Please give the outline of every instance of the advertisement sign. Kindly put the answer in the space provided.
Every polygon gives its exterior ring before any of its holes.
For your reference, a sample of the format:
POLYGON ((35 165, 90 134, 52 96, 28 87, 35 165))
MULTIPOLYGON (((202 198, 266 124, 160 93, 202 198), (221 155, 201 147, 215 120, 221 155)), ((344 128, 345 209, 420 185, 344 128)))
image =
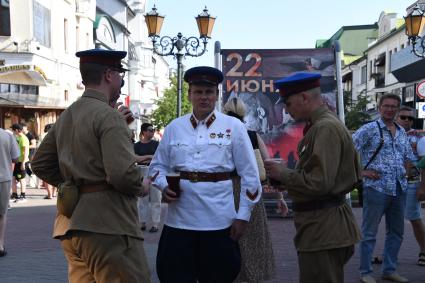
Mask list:
MULTIPOLYGON (((298 159, 297 146, 303 135, 304 122, 295 121, 286 112, 283 103, 278 103, 279 94, 273 85, 273 81, 296 72, 312 72, 321 74, 321 88, 323 100, 330 109, 336 112, 336 95, 335 62, 334 54, 332 49, 237 49, 222 49, 221 53, 222 57, 222 70, 225 77, 223 83, 223 93, 222 106, 226 103, 229 98, 238 97, 243 100, 247 107, 247 113, 245 117, 245 122, 248 129, 257 131, 261 136, 267 146, 270 157, 285 159, 289 168, 294 168, 298 159)), ((264 187, 266 194, 276 192, 273 187, 264 187)))

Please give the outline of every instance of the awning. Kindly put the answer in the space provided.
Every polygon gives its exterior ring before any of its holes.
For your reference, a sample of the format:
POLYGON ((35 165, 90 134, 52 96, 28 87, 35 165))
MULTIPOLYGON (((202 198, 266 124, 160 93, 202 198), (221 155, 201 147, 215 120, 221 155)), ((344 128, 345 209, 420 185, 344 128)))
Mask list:
POLYGON ((45 97, 33 94, 11 93, 0 93, 0 107, 6 106, 11 107, 29 108, 29 109, 33 108, 38 109, 66 109, 71 103, 67 101, 61 99, 55 98, 45 97))
POLYGON ((0 83, 7 84, 31 85, 42 86, 46 86, 46 80, 47 78, 44 72, 38 67, 34 65, 11 65, 7 66, 0 67, 0 83))

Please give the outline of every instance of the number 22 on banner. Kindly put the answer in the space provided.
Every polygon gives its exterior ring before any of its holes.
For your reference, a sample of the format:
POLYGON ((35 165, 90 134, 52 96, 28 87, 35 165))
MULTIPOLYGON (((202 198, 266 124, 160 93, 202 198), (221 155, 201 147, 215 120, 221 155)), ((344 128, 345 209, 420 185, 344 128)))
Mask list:
POLYGON ((257 72, 258 67, 261 65, 261 61, 262 59, 260 55, 256 53, 250 53, 246 56, 244 61, 242 56, 242 55, 238 53, 231 53, 227 56, 226 61, 228 62, 232 62, 230 61, 236 60, 236 64, 226 73, 226 76, 231 77, 240 77, 244 76, 249 77, 261 77, 262 73, 261 72, 257 72), (245 74, 242 72, 237 70, 242 66, 243 62, 248 62, 252 60, 254 60, 254 65, 251 66, 245 74))

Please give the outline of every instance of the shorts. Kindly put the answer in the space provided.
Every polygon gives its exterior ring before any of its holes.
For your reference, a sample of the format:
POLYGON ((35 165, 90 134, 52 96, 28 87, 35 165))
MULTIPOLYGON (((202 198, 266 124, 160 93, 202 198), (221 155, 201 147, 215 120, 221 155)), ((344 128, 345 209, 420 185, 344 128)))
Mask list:
POLYGON ((26 174, 26 170, 21 170, 21 166, 22 162, 17 162, 19 163, 16 163, 14 168, 13 175, 17 181, 18 181, 25 178, 26 174))
POLYGON ((420 212, 421 208, 420 203, 417 199, 416 196, 417 187, 418 188, 420 183, 418 182, 414 182, 416 183, 408 183, 406 198, 405 217, 406 219, 411 221, 414 220, 421 219, 421 216, 420 212))
POLYGON ((6 214, 8 207, 10 197, 11 187, 11 181, 6 181, 4 182, 0 182, 0 215, 2 216, 6 214))

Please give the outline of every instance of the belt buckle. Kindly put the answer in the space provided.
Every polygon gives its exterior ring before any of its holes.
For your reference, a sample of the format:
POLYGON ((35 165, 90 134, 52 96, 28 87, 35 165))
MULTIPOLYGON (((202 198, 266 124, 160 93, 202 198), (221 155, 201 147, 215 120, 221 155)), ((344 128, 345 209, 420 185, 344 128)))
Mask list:
POLYGON ((198 172, 190 172, 189 174, 190 182, 195 182, 195 183, 199 181, 199 176, 198 172))

